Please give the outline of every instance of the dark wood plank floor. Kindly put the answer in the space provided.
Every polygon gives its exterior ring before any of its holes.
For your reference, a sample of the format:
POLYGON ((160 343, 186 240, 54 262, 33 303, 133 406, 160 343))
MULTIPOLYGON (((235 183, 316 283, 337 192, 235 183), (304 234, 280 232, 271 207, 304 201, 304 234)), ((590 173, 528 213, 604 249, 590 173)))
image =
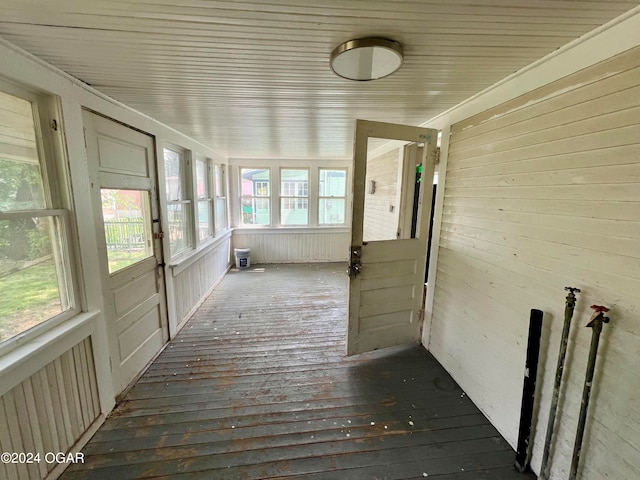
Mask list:
POLYGON ((436 361, 420 346, 397 347, 352 358, 344 357, 347 284, 344 264, 314 264, 310 265, 262 265, 243 271, 231 271, 179 334, 132 389, 85 448, 86 463, 70 467, 61 479, 130 479, 149 478, 194 479, 387 479, 432 478, 440 480, 532 479, 513 470, 514 452, 436 361))

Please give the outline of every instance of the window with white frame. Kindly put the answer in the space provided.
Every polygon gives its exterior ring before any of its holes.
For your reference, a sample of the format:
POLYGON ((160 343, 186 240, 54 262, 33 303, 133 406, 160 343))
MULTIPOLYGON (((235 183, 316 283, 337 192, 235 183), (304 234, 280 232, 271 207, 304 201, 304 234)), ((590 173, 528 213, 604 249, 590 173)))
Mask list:
POLYGON ((172 259, 193 247, 193 241, 191 235, 191 201, 188 195, 188 176, 186 172, 190 172, 189 165, 185 151, 177 148, 164 148, 163 152, 167 200, 167 210, 170 250, 172 259))
POLYGON ((282 168, 280 171, 280 225, 308 225, 309 221, 309 204, 308 200, 309 192, 308 186, 309 176, 309 169, 298 169, 282 168))
POLYGON ((227 230, 228 226, 227 213, 226 184, 225 169, 224 165, 215 165, 214 172, 215 198, 215 228, 216 234, 227 230))
POLYGON ((268 225, 271 223, 270 200, 271 202, 270 194, 271 190, 270 185, 270 170, 262 168, 240 168, 241 209, 241 221, 243 225, 268 225))
POLYGON ((78 311, 74 297, 70 247, 67 242, 70 237, 68 230, 69 214, 55 193, 63 189, 65 185, 56 185, 55 179, 63 177, 56 173, 56 163, 52 153, 46 148, 42 141, 47 132, 40 128, 39 99, 26 93, 17 95, 0 92, 0 319, 0 344, 50 319, 70 316, 78 311))
POLYGON ((198 237, 199 241, 203 241, 213 236, 213 224, 212 220, 213 210, 213 201, 211 179, 211 160, 207 158, 202 158, 198 157, 196 160, 196 189, 197 205, 197 221, 198 237))
POLYGON ((345 224, 346 191, 346 169, 327 169, 319 168, 319 175, 318 219, 319 225, 341 225, 345 224))

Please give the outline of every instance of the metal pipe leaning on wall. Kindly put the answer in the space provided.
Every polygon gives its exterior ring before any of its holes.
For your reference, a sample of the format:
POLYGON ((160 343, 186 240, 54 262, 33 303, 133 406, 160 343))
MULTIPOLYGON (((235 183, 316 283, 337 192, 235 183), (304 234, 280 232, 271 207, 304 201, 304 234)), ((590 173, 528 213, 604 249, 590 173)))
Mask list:
POLYGON ((582 290, 572 287, 565 287, 565 290, 569 292, 565 301, 564 322, 559 351, 553 391, 548 420, 540 472, 540 478, 544 480, 548 479, 549 473, 549 454, 557 410, 566 354, 567 350, 570 326, 574 311, 576 302, 576 298, 575 293, 579 293, 582 290))
POLYGON ((597 305, 590 306, 594 311, 586 327, 592 328, 592 336, 586 372, 577 430, 569 476, 569 480, 575 480, 577 476, 577 472, 579 463, 588 409, 594 374, 600 335, 602 330, 603 323, 609 323, 609 318, 603 315, 610 310, 606 307, 597 305))
POLYGON ((518 472, 523 473, 530 470, 529 458, 531 430, 535 399, 535 393, 542 326, 543 312, 533 308, 530 313, 530 323, 525 365, 521 411, 518 440, 516 454, 515 467, 518 472))

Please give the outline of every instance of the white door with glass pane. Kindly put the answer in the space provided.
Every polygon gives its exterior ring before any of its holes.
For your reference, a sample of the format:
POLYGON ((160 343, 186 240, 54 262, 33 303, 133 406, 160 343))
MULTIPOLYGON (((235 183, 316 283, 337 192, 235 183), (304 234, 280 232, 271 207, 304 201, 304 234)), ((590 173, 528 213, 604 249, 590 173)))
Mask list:
POLYGON ((151 137, 86 111, 83 113, 88 157, 97 181, 93 194, 96 217, 101 220, 98 226, 99 257, 104 277, 105 314, 109 326, 112 367, 116 392, 123 391, 165 344, 168 339, 162 248, 159 237, 160 227, 155 160, 154 141, 151 137))
POLYGON ((352 234, 349 271, 350 279, 347 354, 352 355, 386 347, 420 341, 426 257, 437 135, 437 131, 423 128, 358 120, 356 124, 354 159, 352 234), (415 211, 414 234, 403 233, 404 218, 415 211), (403 193, 417 186, 420 190, 416 202, 402 202, 403 193), (420 158, 412 162, 405 161, 404 154, 411 151, 421 151, 420 158), (394 141, 394 148, 384 148, 385 142, 394 141), (415 144, 422 149, 404 148, 415 144), (419 166, 421 166, 420 179, 416 178, 419 166), (400 212, 401 207, 408 211, 400 212))

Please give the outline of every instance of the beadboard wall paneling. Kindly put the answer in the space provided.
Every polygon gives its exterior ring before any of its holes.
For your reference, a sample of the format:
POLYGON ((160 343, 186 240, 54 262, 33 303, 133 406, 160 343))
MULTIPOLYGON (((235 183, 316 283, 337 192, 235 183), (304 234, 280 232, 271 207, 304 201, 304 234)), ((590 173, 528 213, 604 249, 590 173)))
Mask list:
POLYGON ((251 248, 250 264, 265 263, 291 263, 347 261, 348 257, 350 237, 349 228, 330 229, 314 228, 304 228, 297 231, 293 229, 238 229, 233 232, 233 248, 251 248))
POLYGON ((180 325, 184 323, 201 303, 207 295, 224 276, 230 266, 230 254, 231 236, 228 236, 210 251, 187 267, 174 274, 173 280, 174 284, 176 316, 180 325))
POLYGON ((610 306, 612 322, 604 327, 580 468, 581 478, 637 478, 640 468, 640 369, 640 230, 640 46, 451 126, 431 333, 429 349, 514 446, 517 438, 529 312, 532 307, 545 311, 541 364, 540 401, 533 447, 533 468, 539 470, 563 319, 565 285, 581 288, 573 322, 552 457, 552 479, 565 479, 570 464, 591 333, 585 326, 594 303, 610 306))
POLYGON ((91 340, 87 338, 70 349, 3 395, 0 399, 0 452, 39 453, 41 461, 30 463, 1 463, 0 472, 7 479, 44 479, 56 467, 58 463, 45 461, 45 453, 67 452, 93 424, 100 415, 100 406, 91 340))

